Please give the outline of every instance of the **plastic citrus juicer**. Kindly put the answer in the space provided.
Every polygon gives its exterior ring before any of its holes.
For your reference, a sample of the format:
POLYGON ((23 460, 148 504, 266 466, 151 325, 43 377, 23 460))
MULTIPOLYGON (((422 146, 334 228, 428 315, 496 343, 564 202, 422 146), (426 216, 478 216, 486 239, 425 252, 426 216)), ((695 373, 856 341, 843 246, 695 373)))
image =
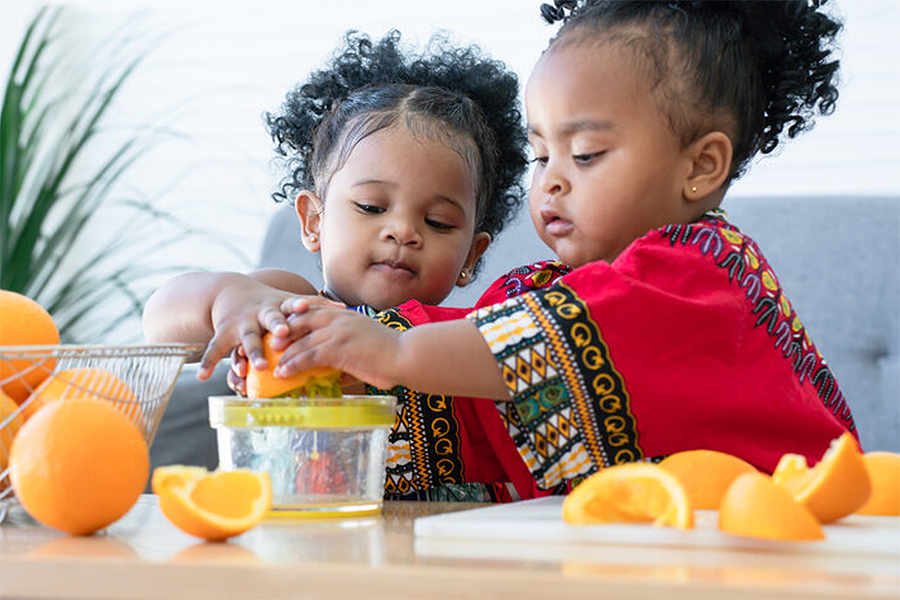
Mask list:
POLYGON ((232 396, 213 396, 209 398, 209 415, 211 427, 216 428, 220 470, 246 468, 268 472, 273 485, 273 503, 270 516, 307 517, 359 516, 377 513, 382 509, 388 436, 395 419, 396 397, 373 395, 367 396, 255 399, 232 396))

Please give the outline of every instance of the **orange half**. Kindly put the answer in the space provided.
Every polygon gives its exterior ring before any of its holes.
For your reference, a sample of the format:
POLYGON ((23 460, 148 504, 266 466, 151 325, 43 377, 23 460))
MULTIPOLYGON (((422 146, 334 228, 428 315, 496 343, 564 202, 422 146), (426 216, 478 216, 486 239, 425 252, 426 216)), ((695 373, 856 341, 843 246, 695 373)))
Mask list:
POLYGON ((588 478, 572 491, 563 502, 563 519, 568 524, 598 524, 618 522, 639 523, 648 522, 658 526, 668 526, 684 529, 694 528, 693 512, 687 492, 676 477, 658 465, 647 463, 629 463, 604 469, 588 478))
POLYGON ((315 378, 330 377, 336 380, 340 375, 341 371, 328 367, 317 367, 297 373, 291 377, 283 378, 275 377, 273 373, 284 351, 275 351, 270 347, 269 342, 273 334, 269 331, 262 339, 263 352, 268 366, 263 370, 256 369, 250 364, 246 379, 246 390, 248 398, 273 398, 282 396, 293 390, 301 388, 315 378))
POLYGON ((757 472, 753 466, 745 461, 732 455, 707 449, 698 449, 671 454, 657 464, 677 477, 685 488, 694 509, 718 509, 722 497, 729 486, 738 475, 757 472))
POLYGON ((795 500, 785 489, 779 486, 768 476, 761 473, 747 473, 737 477, 723 496, 719 508, 719 529, 727 533, 749 537, 784 540, 809 540, 824 539, 824 534, 818 521, 808 508, 795 500))
POLYGON ((272 501, 271 481, 267 473, 245 470, 207 472, 204 468, 174 465, 155 468, 151 485, 154 493, 158 495, 160 508, 169 521, 186 533, 210 541, 221 541, 243 533, 260 523, 269 511, 272 501))
POLYGON ((812 468, 807 467, 805 458, 799 455, 787 454, 782 457, 772 475, 774 482, 790 493, 795 500, 807 506, 821 523, 831 523, 860 509, 867 501, 872 490, 869 475, 855 439, 848 431, 832 442, 820 461, 812 468))

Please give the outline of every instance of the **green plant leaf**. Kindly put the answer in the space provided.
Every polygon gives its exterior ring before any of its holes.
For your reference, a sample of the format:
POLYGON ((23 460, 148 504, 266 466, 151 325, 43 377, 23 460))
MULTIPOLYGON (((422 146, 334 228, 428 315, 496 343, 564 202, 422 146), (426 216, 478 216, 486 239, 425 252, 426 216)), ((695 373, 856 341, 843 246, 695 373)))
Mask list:
POLYGON ((58 43, 64 8, 40 8, 25 30, 6 81, 0 122, 0 287, 26 294, 48 308, 58 325, 63 343, 101 343, 124 322, 136 323, 133 337, 140 337, 139 318, 154 283, 162 276, 202 268, 195 265, 155 265, 146 260, 154 251, 190 236, 205 236, 247 265, 251 263, 238 247, 182 222, 150 200, 115 198, 117 185, 126 178, 134 165, 162 136, 180 135, 156 123, 141 124, 109 149, 103 142, 101 124, 125 84, 143 61, 149 49, 136 27, 138 18, 115 29, 86 59, 90 70, 85 78, 73 83, 59 83, 67 78, 56 76, 65 69, 58 43), (106 231, 96 250, 83 251, 95 219, 113 209, 130 211, 126 224, 106 231), (101 148, 106 154, 99 164, 86 172, 80 157, 101 148), (135 225, 155 225, 161 232, 154 238, 134 235, 135 225))

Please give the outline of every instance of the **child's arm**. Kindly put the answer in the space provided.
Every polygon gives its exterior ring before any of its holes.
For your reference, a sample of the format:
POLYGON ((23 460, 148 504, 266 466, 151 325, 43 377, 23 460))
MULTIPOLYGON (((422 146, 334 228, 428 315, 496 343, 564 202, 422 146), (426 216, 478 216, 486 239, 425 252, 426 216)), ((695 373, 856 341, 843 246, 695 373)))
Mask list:
POLYGON ((208 376, 217 362, 239 344, 243 344, 248 355, 255 365, 265 367, 260 340, 263 329, 272 331, 277 335, 287 335, 288 331, 284 315, 279 308, 281 301, 296 294, 314 294, 315 290, 306 280, 291 272, 267 268, 244 275, 237 273, 190 273, 173 278, 157 290, 148 301, 143 314, 144 334, 150 342, 178 342, 208 345, 204 354, 198 376, 202 379, 208 376))
POLYGON ((465 319, 418 326, 403 332, 398 332, 360 314, 312 299, 292 299, 281 307, 288 312, 295 312, 289 318, 293 338, 303 336, 294 342, 283 340, 277 345, 290 345, 274 374, 285 376, 315 366, 331 366, 342 370, 381 389, 389 389, 398 385, 428 393, 508 400, 509 393, 495 359, 475 324, 465 319))

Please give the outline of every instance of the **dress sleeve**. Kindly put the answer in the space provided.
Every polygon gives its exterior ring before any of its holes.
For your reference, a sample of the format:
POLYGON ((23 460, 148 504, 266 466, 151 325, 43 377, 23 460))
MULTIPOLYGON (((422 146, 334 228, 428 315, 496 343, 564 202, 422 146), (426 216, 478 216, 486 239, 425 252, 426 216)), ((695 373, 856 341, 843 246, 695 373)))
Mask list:
POLYGON ((714 243, 708 240, 722 232, 701 228, 669 238, 667 231, 657 231, 635 242, 612 264, 597 261, 574 270, 551 287, 527 292, 498 304, 482 307, 470 314, 494 354, 513 399, 495 404, 521 457, 540 488, 547 489, 584 476, 606 466, 665 455, 680 450, 707 448, 736 455, 769 472, 784 452, 797 452, 817 461, 830 442, 849 426, 838 417, 834 391, 811 380, 817 365, 803 371, 799 358, 805 352, 819 356, 802 330, 786 337, 781 323, 800 323, 764 260, 735 232, 714 243), (786 351, 789 336, 807 345, 792 354, 786 351))

